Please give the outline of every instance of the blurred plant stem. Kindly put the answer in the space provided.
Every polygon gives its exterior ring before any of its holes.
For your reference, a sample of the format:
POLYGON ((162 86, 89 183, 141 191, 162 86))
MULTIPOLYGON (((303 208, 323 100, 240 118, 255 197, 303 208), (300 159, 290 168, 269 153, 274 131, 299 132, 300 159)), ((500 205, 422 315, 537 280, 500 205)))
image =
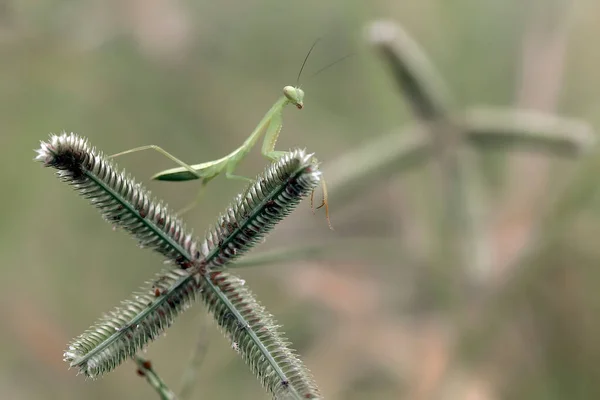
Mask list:
POLYGON ((149 360, 147 360, 137 355, 134 358, 138 368, 138 375, 145 377, 150 386, 156 390, 162 400, 176 400, 176 396, 168 387, 154 370, 149 360))
MULTIPOLYGON (((530 4, 528 23, 522 42, 521 77, 517 89, 517 106, 524 109, 537 110, 549 113, 554 112, 559 98, 562 79, 570 10, 570 1, 549 1, 530 4)), ((495 254, 498 259, 501 273, 511 273, 507 269, 509 265, 519 265, 512 260, 520 258, 522 253, 526 253, 541 216, 539 210, 544 208, 552 164, 549 158, 526 154, 515 154, 508 157, 507 164, 509 183, 496 216, 496 223, 492 233, 496 244, 495 254)))
MULTIPOLYGON (((326 168, 332 196, 339 190, 340 201, 348 201, 381 178, 404 172, 410 167, 424 166, 434 160, 440 168, 440 197, 431 203, 441 205, 439 239, 431 242, 427 252, 435 277, 429 281, 449 287, 451 310, 458 311, 453 338, 437 349, 447 364, 455 355, 456 345, 464 335, 490 318, 488 312, 518 269, 532 261, 561 231, 575 202, 591 198, 597 185, 583 183, 578 179, 551 193, 548 183, 552 158, 558 156, 576 158, 595 149, 595 136, 592 128, 585 122, 553 116, 560 90, 566 40, 568 3, 557 1, 546 8, 545 3, 531 9, 533 17, 524 38, 522 74, 516 110, 476 106, 460 112, 452 109, 447 89, 417 44, 398 26, 390 22, 376 21, 369 28, 369 39, 389 65, 395 82, 408 102, 417 121, 408 127, 374 140, 367 145, 330 163, 326 168), (478 152, 498 150, 509 151, 508 168, 511 179, 503 198, 491 207, 477 162, 478 152), (346 166, 355 161, 351 170, 346 166)), ((442 371, 419 392, 432 394, 446 378, 445 366, 441 366, 442 371)), ((579 168, 596 170, 595 157, 589 157, 579 168)), ((575 175, 590 177, 578 169, 575 175)))
POLYGON ((199 371, 204 360, 208 349, 208 333, 207 327, 209 323, 210 316, 206 313, 201 319, 198 324, 198 338, 194 349, 191 355, 190 360, 182 376, 181 383, 180 400, 192 399, 192 397, 196 384, 201 378, 199 371))
MULTIPOLYGON (((473 226, 470 222, 475 220, 469 217, 469 206, 473 199, 466 190, 465 172, 471 160, 467 157, 460 157, 456 147, 459 143, 460 131, 455 128, 451 121, 452 102, 447 87, 420 47, 403 29, 392 23, 381 21, 373 23, 369 30, 369 39, 389 65, 397 86, 408 101, 414 115, 423 127, 426 134, 430 136, 433 150, 431 154, 437 163, 440 194, 445 201, 439 204, 441 213, 438 237, 430 254, 437 254, 438 259, 446 261, 445 269, 450 264, 467 266, 471 259, 465 251, 474 239, 473 234, 473 226)), ((435 265, 442 264, 436 261, 435 265)))
POLYGON ((447 271, 463 270, 468 278, 466 286, 483 288, 492 283, 498 271, 502 271, 508 262, 506 258, 494 257, 499 253, 497 233, 491 221, 497 213, 492 214, 483 187, 477 159, 477 152, 503 150, 545 154, 553 156, 575 157, 594 148, 595 139, 592 128, 585 122, 563 118, 548 113, 517 109, 507 109, 477 106, 461 112, 453 111, 446 86, 417 44, 398 26, 392 22, 376 21, 369 27, 369 39, 389 65, 396 83, 414 111, 417 121, 403 129, 376 139, 357 150, 329 163, 326 167, 330 192, 337 202, 347 202, 383 177, 392 176, 435 160, 440 170, 440 197, 437 204, 441 206, 439 237, 426 252, 438 256, 432 262, 447 271))

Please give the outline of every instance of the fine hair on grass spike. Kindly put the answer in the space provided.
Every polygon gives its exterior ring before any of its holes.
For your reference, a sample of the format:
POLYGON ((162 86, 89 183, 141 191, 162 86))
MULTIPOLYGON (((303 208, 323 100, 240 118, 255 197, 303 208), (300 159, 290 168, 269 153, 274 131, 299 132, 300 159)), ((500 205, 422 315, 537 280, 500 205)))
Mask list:
POLYGON ((58 177, 67 183, 99 209, 106 220, 132 234, 142 246, 152 248, 170 260, 173 267, 162 272, 114 310, 100 318, 94 325, 71 342, 64 354, 64 360, 88 377, 96 378, 110 371, 135 354, 167 329, 178 315, 200 297, 265 388, 277 398, 316 399, 321 397, 311 375, 291 348, 271 316, 244 285, 242 280, 224 271, 225 267, 257 244, 319 184, 321 176, 313 157, 302 150, 289 151, 272 164, 240 194, 207 232, 202 243, 195 240, 182 223, 163 204, 151 198, 149 192, 123 172, 117 172, 115 166, 78 135, 51 135, 49 142, 42 142, 36 160, 56 169, 58 177))
POLYGON ((64 133, 60 135, 51 135, 49 142, 42 142, 36 160, 42 162, 45 166, 56 168, 59 179, 69 184, 83 197, 88 199, 101 212, 104 219, 115 226, 122 228, 137 238, 141 247, 152 248, 172 261, 184 259, 191 263, 196 262, 201 257, 198 244, 191 232, 187 232, 184 224, 162 203, 152 199, 149 192, 124 172, 118 172, 113 162, 88 144, 87 140, 77 135, 64 133))
POLYGON ((302 198, 311 193, 320 180, 320 173, 312 155, 302 150, 296 150, 286 153, 277 161, 271 164, 254 182, 249 185, 243 193, 237 196, 230 207, 217 219, 217 223, 207 231, 205 240, 201 247, 207 263, 211 270, 219 269, 240 256, 262 240, 266 234, 273 229, 276 224, 289 215, 302 198))
POLYGON ((134 355, 149 342, 155 339, 171 325, 175 317, 182 311, 188 308, 196 299, 199 292, 199 275, 190 275, 186 270, 174 269, 160 273, 154 282, 159 281, 167 288, 161 296, 156 297, 150 287, 155 283, 149 282, 146 287, 133 294, 132 298, 122 302, 121 306, 100 318, 94 325, 71 342, 64 354, 64 360, 70 363, 70 367, 78 367, 80 372, 91 378, 95 378, 108 372, 120 365, 125 359, 134 355))
POLYGON ((312 375, 295 353, 273 318, 256 299, 241 279, 227 272, 212 272, 209 280, 203 282, 203 300, 213 314, 216 321, 232 343, 237 351, 255 374, 265 388, 274 394, 274 398, 307 399, 317 399, 321 396, 312 375))

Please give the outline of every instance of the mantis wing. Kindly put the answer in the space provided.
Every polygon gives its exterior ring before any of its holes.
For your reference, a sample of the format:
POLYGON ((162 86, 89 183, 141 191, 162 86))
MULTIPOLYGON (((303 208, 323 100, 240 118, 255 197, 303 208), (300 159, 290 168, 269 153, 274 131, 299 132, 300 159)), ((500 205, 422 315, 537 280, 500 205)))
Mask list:
POLYGON ((173 181, 185 181, 198 179, 202 179, 204 183, 206 183, 221 173, 229 163, 238 161, 236 156, 244 149, 243 145, 229 154, 219 159, 189 166, 196 171, 197 175, 192 174, 189 170, 184 167, 178 167, 165 170, 157 173, 150 178, 154 180, 173 181))

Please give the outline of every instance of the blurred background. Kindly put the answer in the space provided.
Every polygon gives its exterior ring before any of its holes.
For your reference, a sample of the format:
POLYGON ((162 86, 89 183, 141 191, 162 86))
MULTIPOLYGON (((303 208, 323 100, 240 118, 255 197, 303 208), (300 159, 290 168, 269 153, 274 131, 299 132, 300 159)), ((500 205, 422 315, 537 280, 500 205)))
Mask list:
MULTIPOLYGON (((183 0, 4 0, 0 2, 0 173, 2 185, 0 231, 0 321, 0 396, 7 399, 158 398, 130 361, 96 382, 86 381, 61 360, 66 344, 162 268, 161 257, 138 248, 124 232, 114 232, 85 201, 33 160, 35 148, 53 132, 78 132, 108 154, 147 144, 157 144, 191 164, 224 156, 245 139, 287 85, 293 85, 304 56, 316 38, 323 38, 308 60, 301 82, 306 93, 304 110, 286 109, 278 150, 301 146, 317 154, 330 187, 330 210, 335 232, 328 229, 321 209, 313 216, 306 201, 256 251, 321 246, 319 257, 237 270, 260 300, 279 321, 328 399, 600 399, 600 319, 599 268, 600 200, 596 192, 600 153, 593 148, 581 156, 564 157, 545 153, 472 149, 472 168, 481 178, 477 189, 483 212, 468 213, 481 229, 474 246, 462 253, 446 249, 462 239, 460 231, 439 229, 446 200, 440 193, 440 172, 434 162, 407 169, 391 165, 367 178, 340 178, 340 160, 415 122, 409 104, 380 55, 369 45, 365 31, 373 20, 383 17, 399 23, 422 48, 445 81, 457 112, 475 104, 533 109, 583 120, 596 129, 600 124, 600 47, 595 45, 599 30, 600 3, 590 0, 325 1, 240 0, 218 2, 183 0), (354 56, 313 77, 316 70, 352 52, 354 56)), ((208 349, 197 378, 195 398, 264 399, 269 397, 198 304, 178 318, 165 337, 150 345, 147 354, 164 380, 176 391, 192 350, 200 338, 208 349)), ((149 176, 173 164, 156 152, 142 152, 117 159, 120 164, 176 209, 186 205, 198 191, 197 183, 148 182, 149 176)), ((200 236, 241 188, 239 182, 219 178, 211 182, 199 206, 185 218, 200 236)), ((266 164, 257 147, 237 172, 252 177, 266 164)), ((353 167, 368 171, 369 162, 353 167)))

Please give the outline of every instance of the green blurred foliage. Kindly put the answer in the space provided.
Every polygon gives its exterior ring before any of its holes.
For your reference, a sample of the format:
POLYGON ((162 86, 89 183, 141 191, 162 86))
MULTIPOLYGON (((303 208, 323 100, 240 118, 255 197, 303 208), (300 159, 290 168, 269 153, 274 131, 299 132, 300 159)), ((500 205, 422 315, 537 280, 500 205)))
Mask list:
MULTIPOLYGON (((12 399, 151 398, 155 395, 129 362, 98 382, 86 382, 60 360, 67 343, 161 268, 161 258, 139 249, 121 232, 113 232, 91 207, 32 160, 39 141, 63 130, 78 132, 109 154, 145 144, 157 144, 186 161, 199 162, 220 157, 242 142, 279 95, 284 85, 293 84, 304 55, 317 36, 323 38, 309 61, 301 82, 306 94, 304 111, 286 110, 278 148, 306 147, 325 162, 410 120, 407 108, 379 59, 365 43, 362 30, 372 18, 388 17, 403 25, 426 50, 456 96, 457 107, 472 104, 512 105, 517 93, 520 43, 530 2, 481 0, 399 2, 391 1, 210 1, 124 0, 120 1, 6 0, 0 4, 0 136, 2 185, 0 235, 1 270, 0 396, 12 399), (357 55, 311 79, 311 72, 349 53, 357 55)), ((403 259, 400 250, 393 250, 401 222, 394 213, 397 182, 383 182, 343 211, 331 204, 333 222, 342 228, 333 233, 304 203, 262 248, 335 240, 341 254, 354 245, 352 261, 320 263, 315 270, 326 271, 317 281, 332 284, 338 275, 348 285, 332 289, 332 306, 295 283, 303 264, 241 270, 249 285, 285 328, 328 398, 416 398, 414 365, 420 362, 403 339, 421 332, 412 325, 422 310, 437 306, 428 294, 447 282, 431 282, 436 276, 420 276, 419 263, 403 259), (362 346, 379 340, 369 313, 360 314, 374 297, 381 300, 383 325, 411 327, 400 333, 390 354, 368 353, 373 359, 351 358, 362 346), (352 236, 388 236, 385 250, 353 244, 352 236), (331 337, 342 332, 354 347, 347 348, 331 337), (340 373, 335 362, 344 356, 350 365, 340 373), (372 297, 361 298, 362 292, 343 292, 347 287, 359 287, 372 297), (351 298, 346 317, 335 314, 351 298), (296 231, 299 219, 315 219, 296 231), (361 284, 352 286, 346 274, 361 284)), ((600 394, 599 372, 597 268, 600 202, 593 192, 600 166, 591 165, 579 179, 580 197, 566 206, 551 245, 498 299, 484 324, 468 332, 460 355, 453 355, 446 373, 460 382, 466 368, 485 368, 494 379, 495 398, 597 398, 600 394)), ((592 1, 573 1, 563 84, 558 112, 599 124, 600 48, 595 43, 599 5, 592 1)), ((198 377, 198 398, 259 399, 268 397, 213 325, 205 329, 210 349, 198 377)), ((166 337, 151 345, 148 353, 162 377, 176 389, 206 312, 200 304, 178 319, 166 337)), ((148 176, 172 164, 158 154, 147 152, 123 157, 118 162, 174 207, 183 206, 196 194, 197 185, 147 182, 148 176)), ((188 220, 200 234, 240 188, 236 182, 217 178, 188 220)), ((253 176, 266 165, 257 148, 239 171, 253 176)), ((419 203, 423 175, 408 177, 419 203)), ((451 390, 438 390, 433 398, 454 398, 451 390)), ((427 203, 416 204, 420 216, 427 218, 427 203)), ((461 324, 450 317, 444 321, 450 326, 461 324)))

